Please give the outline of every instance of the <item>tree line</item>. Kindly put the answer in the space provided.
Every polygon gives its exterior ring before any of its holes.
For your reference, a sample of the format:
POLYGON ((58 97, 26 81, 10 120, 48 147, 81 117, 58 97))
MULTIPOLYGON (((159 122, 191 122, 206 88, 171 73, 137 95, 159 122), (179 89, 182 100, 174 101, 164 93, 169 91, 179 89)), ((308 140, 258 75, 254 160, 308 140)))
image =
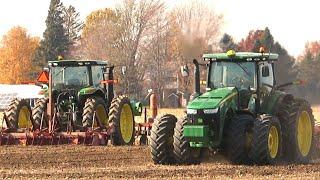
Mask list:
MULTIPOLYGON (((126 74, 120 74, 120 68, 116 68, 116 76, 120 78, 121 85, 117 86, 117 91, 142 99, 147 92, 147 87, 155 90, 158 95, 162 95, 165 89, 170 83, 177 82, 174 86, 178 86, 177 92, 188 93, 192 92, 192 67, 191 63, 194 58, 199 59, 203 53, 224 52, 230 49, 238 51, 250 51, 257 52, 262 45, 268 52, 279 53, 279 60, 276 64, 277 83, 282 84, 300 78, 305 79, 308 83, 302 88, 290 88, 291 92, 307 97, 311 88, 320 89, 319 81, 320 77, 315 69, 320 63, 320 44, 309 43, 303 55, 296 59, 288 54, 285 48, 275 41, 269 29, 257 30, 250 31, 247 36, 239 42, 235 42, 229 34, 222 34, 224 20, 222 15, 209 8, 204 2, 192 0, 184 2, 173 8, 167 8, 163 0, 123 0, 114 8, 105 8, 91 12, 82 23, 79 13, 73 6, 64 6, 60 0, 51 0, 46 21, 46 28, 43 34, 43 38, 31 37, 23 27, 13 27, 2 39, 0 47, 0 83, 19 83, 33 80, 32 72, 39 72, 44 65, 50 60, 56 60, 59 55, 67 59, 96 59, 107 60, 113 65, 126 67, 126 74), (181 76, 180 66, 188 66, 190 72, 188 78, 181 76)), ((165 101, 164 97, 160 96, 160 102, 165 101)))

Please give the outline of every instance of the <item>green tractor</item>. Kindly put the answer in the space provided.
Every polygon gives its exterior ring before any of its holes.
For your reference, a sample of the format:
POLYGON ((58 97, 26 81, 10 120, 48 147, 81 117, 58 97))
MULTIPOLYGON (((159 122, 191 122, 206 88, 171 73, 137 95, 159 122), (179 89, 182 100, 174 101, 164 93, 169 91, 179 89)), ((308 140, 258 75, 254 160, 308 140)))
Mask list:
POLYGON ((314 143, 314 117, 309 103, 303 99, 295 98, 290 94, 283 92, 283 88, 298 82, 289 83, 277 86, 274 71, 274 62, 278 60, 278 54, 236 52, 231 50, 226 53, 207 54, 203 55, 204 64, 199 64, 197 60, 193 62, 195 66, 195 92, 187 106, 186 117, 179 119, 173 115, 167 114, 156 120, 153 124, 150 140, 151 155, 155 164, 168 164, 172 163, 185 164, 200 162, 204 150, 210 150, 219 151, 227 156, 233 164, 276 164, 279 160, 297 163, 308 163, 311 159, 311 154, 314 143), (199 65, 207 65, 207 75, 206 92, 200 92, 200 78, 199 65))
POLYGON ((132 101, 126 96, 120 96, 114 97, 114 83, 118 82, 114 79, 113 74, 114 66, 110 66, 106 61, 94 61, 88 60, 84 61, 68 60, 62 60, 58 61, 50 61, 46 70, 38 77, 38 82, 42 83, 43 88, 42 93, 45 98, 38 99, 32 109, 26 99, 14 99, 5 112, 6 119, 6 123, 10 132, 16 132, 22 129, 31 129, 31 131, 50 132, 86 132, 96 130, 101 131, 107 131, 109 127, 113 128, 111 136, 111 142, 115 145, 128 145, 133 144, 135 136, 135 128, 134 115, 141 115, 142 108, 138 102, 132 101))

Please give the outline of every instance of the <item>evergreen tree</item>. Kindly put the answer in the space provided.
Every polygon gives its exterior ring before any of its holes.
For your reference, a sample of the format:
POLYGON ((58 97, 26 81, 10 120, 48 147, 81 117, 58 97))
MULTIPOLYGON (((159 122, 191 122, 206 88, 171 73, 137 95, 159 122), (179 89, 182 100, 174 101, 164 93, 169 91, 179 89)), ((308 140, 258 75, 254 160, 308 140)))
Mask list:
POLYGON ((220 49, 224 52, 228 51, 229 50, 233 50, 237 51, 238 47, 236 43, 235 43, 233 39, 229 34, 225 33, 219 43, 220 49))
MULTIPOLYGON (((81 31, 83 27, 83 23, 79 18, 80 15, 73 6, 70 5, 68 8, 64 7, 63 10, 63 15, 64 23, 63 25, 65 29, 68 40, 69 46, 74 46, 76 42, 80 39, 80 31, 81 31)), ((72 47, 69 47, 69 51, 70 49, 72 47)))
POLYGON ((51 0, 47 18, 46 21, 46 29, 44 33, 43 34, 43 40, 41 40, 40 45, 37 52, 35 61, 36 61, 38 65, 42 65, 47 63, 47 61, 52 60, 56 60, 59 55, 65 56, 64 55, 66 54, 68 47, 68 43, 69 45, 67 34, 63 26, 64 22, 63 15, 63 4, 59 1, 61 0, 51 0))

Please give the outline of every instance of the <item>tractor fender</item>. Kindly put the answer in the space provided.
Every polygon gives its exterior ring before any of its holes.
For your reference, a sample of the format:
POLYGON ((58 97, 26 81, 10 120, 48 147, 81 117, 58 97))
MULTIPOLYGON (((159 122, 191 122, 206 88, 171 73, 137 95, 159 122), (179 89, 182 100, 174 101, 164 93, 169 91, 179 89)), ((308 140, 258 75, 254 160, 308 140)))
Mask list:
POLYGON ((103 98, 104 99, 105 99, 105 95, 103 94, 105 94, 102 89, 98 88, 90 87, 88 87, 86 88, 81 89, 78 93, 78 100, 79 98, 80 102, 83 102, 84 104, 85 99, 86 99, 90 96, 98 96, 103 98))
POLYGON ((256 113, 255 115, 252 111, 248 110, 240 110, 236 111, 237 116, 238 115, 247 114, 255 118, 256 117, 256 113))
POLYGON ((272 110, 270 110, 272 111, 268 113, 270 114, 276 115, 274 114, 276 114, 278 109, 279 109, 281 104, 284 102, 292 101, 294 98, 295 97, 291 94, 283 93, 274 101, 272 110))

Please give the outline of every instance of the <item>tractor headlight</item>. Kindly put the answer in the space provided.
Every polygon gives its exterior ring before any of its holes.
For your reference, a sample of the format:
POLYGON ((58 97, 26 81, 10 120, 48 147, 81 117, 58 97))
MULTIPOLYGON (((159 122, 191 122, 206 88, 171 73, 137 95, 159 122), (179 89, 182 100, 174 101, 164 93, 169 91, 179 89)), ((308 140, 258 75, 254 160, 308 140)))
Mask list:
POLYGON ((187 109, 187 114, 197 114, 197 110, 195 109, 187 109))
POLYGON ((204 114, 214 114, 218 112, 218 108, 214 109, 205 109, 203 110, 204 114))

